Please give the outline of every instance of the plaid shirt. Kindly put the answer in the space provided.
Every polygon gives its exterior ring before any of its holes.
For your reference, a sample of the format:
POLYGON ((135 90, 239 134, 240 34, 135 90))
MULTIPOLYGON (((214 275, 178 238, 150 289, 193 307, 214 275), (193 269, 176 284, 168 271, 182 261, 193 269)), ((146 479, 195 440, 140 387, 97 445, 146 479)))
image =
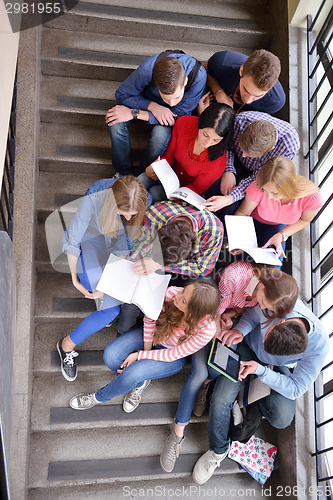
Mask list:
POLYGON ((144 255, 147 251, 158 230, 167 223, 178 216, 185 216, 190 219, 197 236, 197 243, 194 252, 189 260, 184 260, 175 265, 165 266, 163 269, 167 272, 179 273, 185 275, 197 276, 206 275, 212 271, 220 253, 223 237, 223 227, 221 221, 213 214, 206 210, 201 211, 189 206, 186 202, 180 201, 175 202, 167 201, 163 201, 150 206, 146 213, 141 234, 134 246, 131 256, 131 260, 136 260, 144 255))
POLYGON ((239 200, 245 197, 246 189, 256 178, 258 172, 261 166, 269 159, 276 156, 283 156, 293 160, 300 147, 299 136, 295 129, 287 122, 273 117, 268 114, 254 111, 248 111, 237 114, 234 122, 233 145, 231 151, 227 151, 227 164, 224 173, 231 172, 237 174, 234 164, 234 154, 238 158, 239 162, 245 166, 252 174, 248 177, 240 181, 238 185, 233 188, 229 194, 231 194, 234 202, 239 200), (256 120, 265 120, 269 121, 274 125, 277 132, 277 139, 274 148, 261 157, 255 158, 243 157, 242 152, 239 146, 239 137, 247 126, 256 120))

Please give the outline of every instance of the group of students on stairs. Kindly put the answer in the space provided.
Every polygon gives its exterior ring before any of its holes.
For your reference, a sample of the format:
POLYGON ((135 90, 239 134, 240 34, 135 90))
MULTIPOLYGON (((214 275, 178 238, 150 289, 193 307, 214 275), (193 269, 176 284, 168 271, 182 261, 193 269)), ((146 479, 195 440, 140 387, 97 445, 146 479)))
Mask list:
POLYGON ((286 239, 309 223, 322 204, 321 192, 311 181, 297 175, 292 161, 299 149, 298 133, 290 124, 272 116, 285 104, 285 94, 279 81, 280 60, 267 50, 257 50, 250 57, 230 51, 216 52, 204 65, 180 50, 169 50, 148 58, 119 87, 115 95, 119 104, 107 111, 106 118, 112 144, 112 164, 118 173, 112 178, 99 180, 87 190, 63 237, 63 252, 67 254, 73 284, 86 298, 98 301, 98 308, 67 336, 57 342, 63 376, 70 382, 77 378, 76 345, 115 320, 118 336, 105 347, 104 362, 116 375, 109 384, 95 391, 74 396, 69 405, 76 410, 85 410, 125 393, 123 410, 133 412, 140 403, 142 393, 152 380, 170 376, 182 370, 187 358, 191 358, 191 369, 181 392, 174 427, 161 454, 161 466, 167 473, 173 470, 192 410, 199 416, 205 412, 208 388, 211 381, 215 382, 210 408, 208 430, 210 448, 196 463, 192 477, 197 484, 204 484, 227 455, 230 443, 229 430, 232 404, 246 378, 254 373, 272 389, 270 395, 258 401, 247 415, 233 438, 249 439, 264 416, 276 428, 286 427, 293 420, 296 398, 306 392, 319 373, 327 353, 328 337, 323 325, 298 299, 298 287, 294 278, 274 267, 253 264, 247 257, 232 263, 215 276, 215 268, 222 246, 224 216, 232 214, 250 216, 255 220, 259 246, 274 246, 282 262, 286 239), (142 277, 157 271, 170 273, 173 277, 157 321, 147 317, 140 323, 138 307, 133 304, 121 304, 117 299, 97 291, 97 285, 110 254, 132 261, 134 270, 142 277), (206 197, 201 211, 184 201, 168 200, 151 164, 159 158, 167 160, 179 177, 180 185, 206 197), (236 384, 206 363, 213 337, 218 337, 224 344, 233 345, 241 356, 241 367, 236 384), (138 168, 133 168, 129 126, 138 126, 142 120, 151 124, 151 136, 138 168))

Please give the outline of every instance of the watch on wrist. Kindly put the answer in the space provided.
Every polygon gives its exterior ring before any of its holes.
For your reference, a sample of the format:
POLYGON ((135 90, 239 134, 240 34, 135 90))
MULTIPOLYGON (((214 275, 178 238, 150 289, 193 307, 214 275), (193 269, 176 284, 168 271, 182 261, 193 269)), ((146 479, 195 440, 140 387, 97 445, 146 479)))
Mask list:
POLYGON ((133 120, 134 118, 135 120, 138 119, 139 111, 138 109, 132 109, 133 120))
POLYGON ((280 230, 280 234, 282 235, 282 241, 286 241, 288 239, 288 235, 282 230, 281 232, 280 230))

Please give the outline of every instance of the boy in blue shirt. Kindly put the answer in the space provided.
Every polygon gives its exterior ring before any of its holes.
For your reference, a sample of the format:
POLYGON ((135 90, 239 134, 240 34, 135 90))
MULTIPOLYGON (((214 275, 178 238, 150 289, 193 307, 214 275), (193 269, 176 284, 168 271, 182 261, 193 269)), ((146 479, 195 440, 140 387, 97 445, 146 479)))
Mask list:
POLYGON ((179 51, 167 51, 148 58, 121 84, 115 94, 117 100, 120 104, 108 110, 105 119, 110 131, 112 146, 112 164, 119 173, 126 175, 133 173, 132 154, 128 126, 134 120, 141 120, 147 122, 153 126, 148 146, 141 161, 137 175, 164 153, 171 137, 172 127, 179 116, 191 114, 198 104, 206 84, 207 73, 200 63, 194 58, 179 51))
POLYGON ((305 393, 316 379, 323 365, 329 351, 329 339, 328 334, 320 320, 298 299, 293 310, 281 320, 274 320, 269 325, 259 305, 248 309, 242 316, 235 329, 225 331, 222 340, 226 345, 238 344, 237 351, 241 358, 239 376, 239 381, 235 383, 213 369, 209 369, 209 379, 217 378, 210 406, 208 429, 210 448, 196 463, 193 473, 193 479, 199 485, 204 484, 212 475, 223 459, 227 456, 230 445, 229 429, 232 405, 246 377, 254 372, 261 381, 271 388, 271 394, 254 403, 257 407, 256 414, 249 427, 248 440, 259 425, 263 414, 274 428, 284 428, 291 424, 294 417, 296 405, 296 398, 305 393), (297 323, 302 327, 299 331, 297 323))
POLYGON ((204 65, 208 72, 207 83, 218 102, 228 104, 237 111, 258 111, 273 114, 280 110, 283 106, 285 102, 285 93, 278 79, 281 69, 280 61, 277 56, 266 50, 262 49, 256 51, 249 57, 238 52, 226 51, 216 52, 204 65))

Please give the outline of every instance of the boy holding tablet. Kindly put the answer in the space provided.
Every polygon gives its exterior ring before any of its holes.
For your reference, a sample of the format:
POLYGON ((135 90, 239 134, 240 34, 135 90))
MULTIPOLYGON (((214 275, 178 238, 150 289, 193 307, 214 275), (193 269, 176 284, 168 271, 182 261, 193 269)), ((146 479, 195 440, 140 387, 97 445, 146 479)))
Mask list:
POLYGON ((291 424, 294 417, 296 405, 296 398, 305 393, 316 379, 323 365, 328 352, 329 342, 328 335, 322 322, 298 299, 294 308, 283 320, 274 320, 273 324, 265 326, 266 319, 258 306, 248 309, 242 316, 236 329, 225 331, 221 341, 227 345, 238 344, 237 351, 241 358, 239 375, 239 379, 236 383, 221 374, 217 379, 211 402, 208 427, 210 449, 197 461, 192 476, 197 485, 201 485, 208 481, 223 459, 227 456, 230 445, 230 438, 228 437, 232 405, 246 377, 254 372, 262 382, 271 387, 271 394, 258 401, 259 412, 254 427, 259 427, 262 414, 274 428, 284 428, 291 424), (286 366, 296 364, 293 370, 286 366), (273 369, 266 366, 273 365, 273 369))

